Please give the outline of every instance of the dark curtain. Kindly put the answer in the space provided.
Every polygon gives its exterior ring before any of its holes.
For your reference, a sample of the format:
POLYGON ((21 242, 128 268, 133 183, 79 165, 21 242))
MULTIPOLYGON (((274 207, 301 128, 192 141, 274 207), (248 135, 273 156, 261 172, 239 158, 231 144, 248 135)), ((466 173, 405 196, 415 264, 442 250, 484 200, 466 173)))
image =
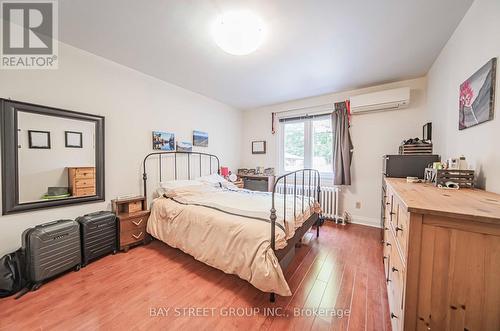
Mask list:
POLYGON ((332 128, 334 129, 333 150, 333 161, 334 185, 351 185, 351 173, 350 169, 353 149, 349 128, 349 121, 348 106, 346 102, 341 102, 339 103, 335 103, 335 110, 332 114, 332 128))

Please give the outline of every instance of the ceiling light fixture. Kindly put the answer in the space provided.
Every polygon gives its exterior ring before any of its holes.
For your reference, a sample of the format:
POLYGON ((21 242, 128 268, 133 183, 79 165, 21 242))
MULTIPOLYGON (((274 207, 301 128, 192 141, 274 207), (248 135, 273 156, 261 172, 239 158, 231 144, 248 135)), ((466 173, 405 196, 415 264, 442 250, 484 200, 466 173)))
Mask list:
POLYGON ((234 11, 223 14, 217 18, 212 27, 212 34, 215 42, 221 49, 230 54, 235 55, 246 55, 256 51, 265 39, 265 28, 263 22, 258 16, 251 12, 246 10, 241 11, 234 11))

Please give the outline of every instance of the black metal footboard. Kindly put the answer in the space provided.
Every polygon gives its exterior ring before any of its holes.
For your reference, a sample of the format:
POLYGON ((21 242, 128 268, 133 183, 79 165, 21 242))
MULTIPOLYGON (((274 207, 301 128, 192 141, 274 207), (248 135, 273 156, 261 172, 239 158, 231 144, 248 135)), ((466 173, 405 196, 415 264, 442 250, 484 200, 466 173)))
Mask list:
MULTIPOLYGON (((303 169, 294 171, 278 177, 273 185, 272 198, 272 205, 270 217, 271 223, 271 247, 276 254, 276 242, 275 238, 277 214, 276 205, 276 200, 277 188, 282 185, 284 203, 283 204, 283 220, 287 218, 287 195, 289 192, 287 185, 293 193, 293 218, 297 218, 297 196, 302 197, 301 210, 302 215, 305 210, 305 199, 308 198, 307 204, 311 208, 315 203, 319 202, 321 190, 320 179, 320 172, 314 169, 303 169), (301 194, 297 194, 298 189, 301 194)), ((319 226, 318 222, 319 218, 317 214, 313 212, 309 219, 303 224, 302 228, 297 231, 303 235, 312 224, 311 219, 317 226, 317 238, 319 235, 319 226)), ((295 247, 296 240, 290 240, 285 248, 279 250, 281 256, 295 247)), ((271 292, 270 297, 271 302, 275 302, 275 294, 271 292)), ((292 239, 296 239, 295 237, 300 238, 296 236, 292 239)))

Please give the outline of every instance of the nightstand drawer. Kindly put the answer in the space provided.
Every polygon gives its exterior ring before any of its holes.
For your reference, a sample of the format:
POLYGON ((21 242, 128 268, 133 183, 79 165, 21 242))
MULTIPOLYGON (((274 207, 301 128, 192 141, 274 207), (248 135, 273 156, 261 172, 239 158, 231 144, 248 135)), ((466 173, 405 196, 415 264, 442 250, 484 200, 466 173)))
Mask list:
POLYGON ((85 179, 94 178, 95 176, 95 168, 87 167, 89 168, 79 168, 75 169, 75 178, 78 179, 85 179))
POLYGON ((94 178, 89 178, 87 179, 76 179, 75 182, 75 188, 82 188, 93 187, 95 186, 95 182, 94 178))
POLYGON ((96 192, 95 187, 89 187, 85 188, 78 188, 74 189, 73 196, 91 196, 96 194, 96 192))
POLYGON ((121 220, 120 223, 120 232, 134 231, 137 230, 144 230, 144 232, 146 227, 148 216, 149 215, 144 215, 136 218, 132 218, 125 220, 121 220))
POLYGON ((120 246, 123 246, 140 242, 144 240, 146 233, 145 228, 139 228, 139 229, 127 231, 120 231, 120 246))

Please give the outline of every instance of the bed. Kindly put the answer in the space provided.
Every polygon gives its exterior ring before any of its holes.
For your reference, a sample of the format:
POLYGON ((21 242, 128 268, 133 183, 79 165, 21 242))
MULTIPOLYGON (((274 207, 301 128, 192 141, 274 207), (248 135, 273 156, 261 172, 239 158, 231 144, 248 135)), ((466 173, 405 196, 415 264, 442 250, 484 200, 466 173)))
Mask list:
MULTIPOLYGON (((291 292, 282 271, 283 262, 292 256, 295 246, 309 229, 319 221, 319 208, 320 180, 319 173, 312 169, 301 169, 279 177, 275 181, 272 192, 254 192, 238 188, 219 175, 220 164, 216 155, 196 152, 156 152, 146 156, 143 163, 143 181, 145 197, 148 198, 148 181, 147 162, 154 158, 158 159, 159 183, 152 195, 151 214, 147 224, 147 232, 157 239, 192 256, 202 262, 230 274, 234 274, 247 281, 261 291, 269 292, 271 301, 275 300, 275 295, 290 296, 291 292), (297 186, 303 186, 302 192, 308 192, 304 195, 297 195, 297 186), (173 179, 165 180, 167 169, 171 171, 173 179), (183 173, 179 170, 185 166, 187 167, 183 173)), ((316 235, 320 236, 318 225, 316 235)))

